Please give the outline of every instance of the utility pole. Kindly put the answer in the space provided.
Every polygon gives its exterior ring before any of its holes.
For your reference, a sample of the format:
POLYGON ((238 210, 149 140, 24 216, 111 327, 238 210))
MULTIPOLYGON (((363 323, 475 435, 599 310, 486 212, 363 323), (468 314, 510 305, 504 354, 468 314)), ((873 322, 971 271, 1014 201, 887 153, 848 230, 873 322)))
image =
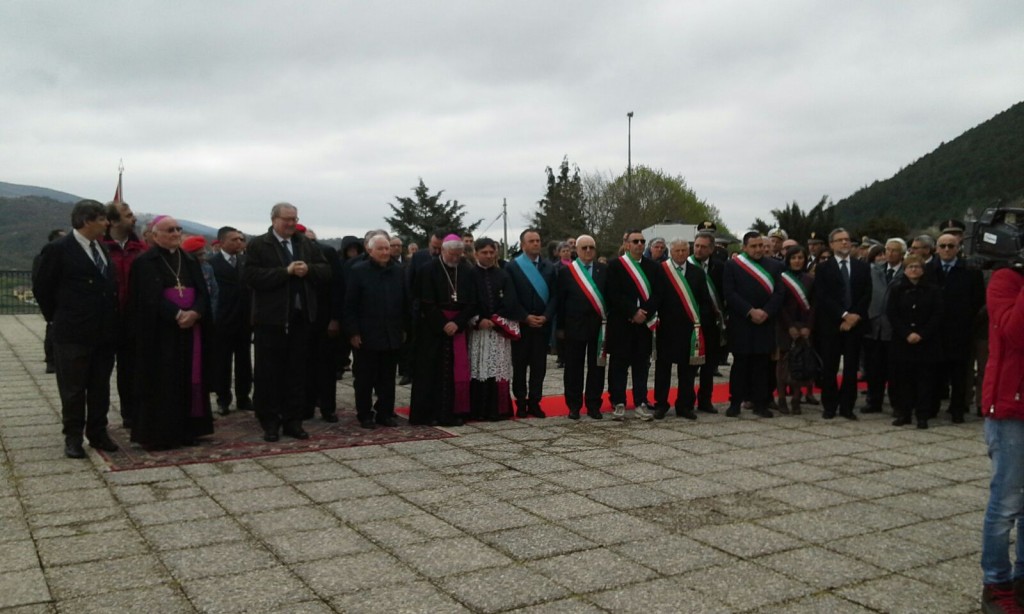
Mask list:
POLYGON ((507 199, 503 197, 503 208, 502 212, 503 222, 503 253, 502 257, 506 260, 508 259, 508 250, 509 246, 508 239, 507 216, 507 199))
POLYGON ((631 163, 631 121, 634 114, 633 110, 627 113, 628 128, 627 151, 627 176, 629 196, 631 204, 633 200, 632 168, 631 163))

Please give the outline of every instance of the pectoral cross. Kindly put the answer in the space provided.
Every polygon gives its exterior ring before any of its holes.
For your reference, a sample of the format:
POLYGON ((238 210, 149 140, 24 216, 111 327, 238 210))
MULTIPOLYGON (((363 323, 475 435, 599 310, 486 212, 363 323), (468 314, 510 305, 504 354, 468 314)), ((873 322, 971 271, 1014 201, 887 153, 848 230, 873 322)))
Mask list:
POLYGON ((174 287, 178 292, 179 294, 179 298, 183 298, 183 292, 185 288, 182 284, 180 279, 176 277, 176 283, 174 287))
POLYGON ((457 291, 453 291, 451 294, 452 303, 453 302, 458 302, 457 291))

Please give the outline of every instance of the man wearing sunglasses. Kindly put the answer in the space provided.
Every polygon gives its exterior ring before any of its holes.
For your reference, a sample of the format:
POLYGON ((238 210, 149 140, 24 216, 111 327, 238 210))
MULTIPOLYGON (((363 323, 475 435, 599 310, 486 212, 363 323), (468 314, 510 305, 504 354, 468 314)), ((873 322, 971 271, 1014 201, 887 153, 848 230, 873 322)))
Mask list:
POLYGON ((657 326, 656 305, 653 284, 657 274, 657 264, 643 256, 646 241, 640 229, 629 229, 626 234, 624 244, 627 248, 626 253, 608 263, 607 283, 608 315, 606 348, 610 357, 608 381, 609 394, 613 409, 613 420, 625 420, 627 374, 632 373, 632 390, 636 417, 646 421, 653 419, 648 402, 648 378, 654 330, 657 326))

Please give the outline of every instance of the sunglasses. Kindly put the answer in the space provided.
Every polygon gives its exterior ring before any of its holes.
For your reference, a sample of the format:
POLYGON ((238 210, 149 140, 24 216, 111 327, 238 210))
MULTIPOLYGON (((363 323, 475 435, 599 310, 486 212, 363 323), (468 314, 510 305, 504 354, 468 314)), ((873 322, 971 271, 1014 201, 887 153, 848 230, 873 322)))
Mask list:
POLYGON ((949 249, 956 248, 958 244, 943 243, 942 244, 938 244, 938 248, 943 249, 949 249))
POLYGON ((577 246, 578 251, 579 250, 592 250, 596 249, 596 246, 585 245, 583 246, 577 246))
POLYGON ((632 239, 630 242, 633 244, 644 244, 646 243, 646 239, 632 239))

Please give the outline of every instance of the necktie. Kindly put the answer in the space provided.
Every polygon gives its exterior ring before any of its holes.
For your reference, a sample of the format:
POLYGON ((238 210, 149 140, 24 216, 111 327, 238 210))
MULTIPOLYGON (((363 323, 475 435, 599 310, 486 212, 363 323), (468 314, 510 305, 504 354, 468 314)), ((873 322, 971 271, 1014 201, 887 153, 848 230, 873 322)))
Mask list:
POLYGON ((228 260, 229 264, 233 267, 237 266, 236 265, 236 256, 232 254, 233 255, 229 255, 228 260))
POLYGON ((585 265, 585 267, 588 274, 588 275, 592 275, 592 265, 589 264, 585 265))
POLYGON ((843 283, 843 287, 844 309, 849 309, 852 303, 852 298, 850 284, 850 275, 846 259, 840 261, 840 271, 843 283))
POLYGON ((286 263, 290 264, 293 260, 292 246, 290 240, 286 239, 280 241, 284 249, 286 256, 286 263))
POLYGON ((887 268, 885 274, 887 283, 892 281, 895 272, 893 268, 887 268))
POLYGON ((944 274, 948 274, 952 265, 949 263, 943 263, 943 272, 944 274))
POLYGON ((106 268, 105 262, 102 258, 98 249, 95 241, 90 241, 90 248, 93 260, 95 264, 99 270, 101 274, 105 274, 106 268))

